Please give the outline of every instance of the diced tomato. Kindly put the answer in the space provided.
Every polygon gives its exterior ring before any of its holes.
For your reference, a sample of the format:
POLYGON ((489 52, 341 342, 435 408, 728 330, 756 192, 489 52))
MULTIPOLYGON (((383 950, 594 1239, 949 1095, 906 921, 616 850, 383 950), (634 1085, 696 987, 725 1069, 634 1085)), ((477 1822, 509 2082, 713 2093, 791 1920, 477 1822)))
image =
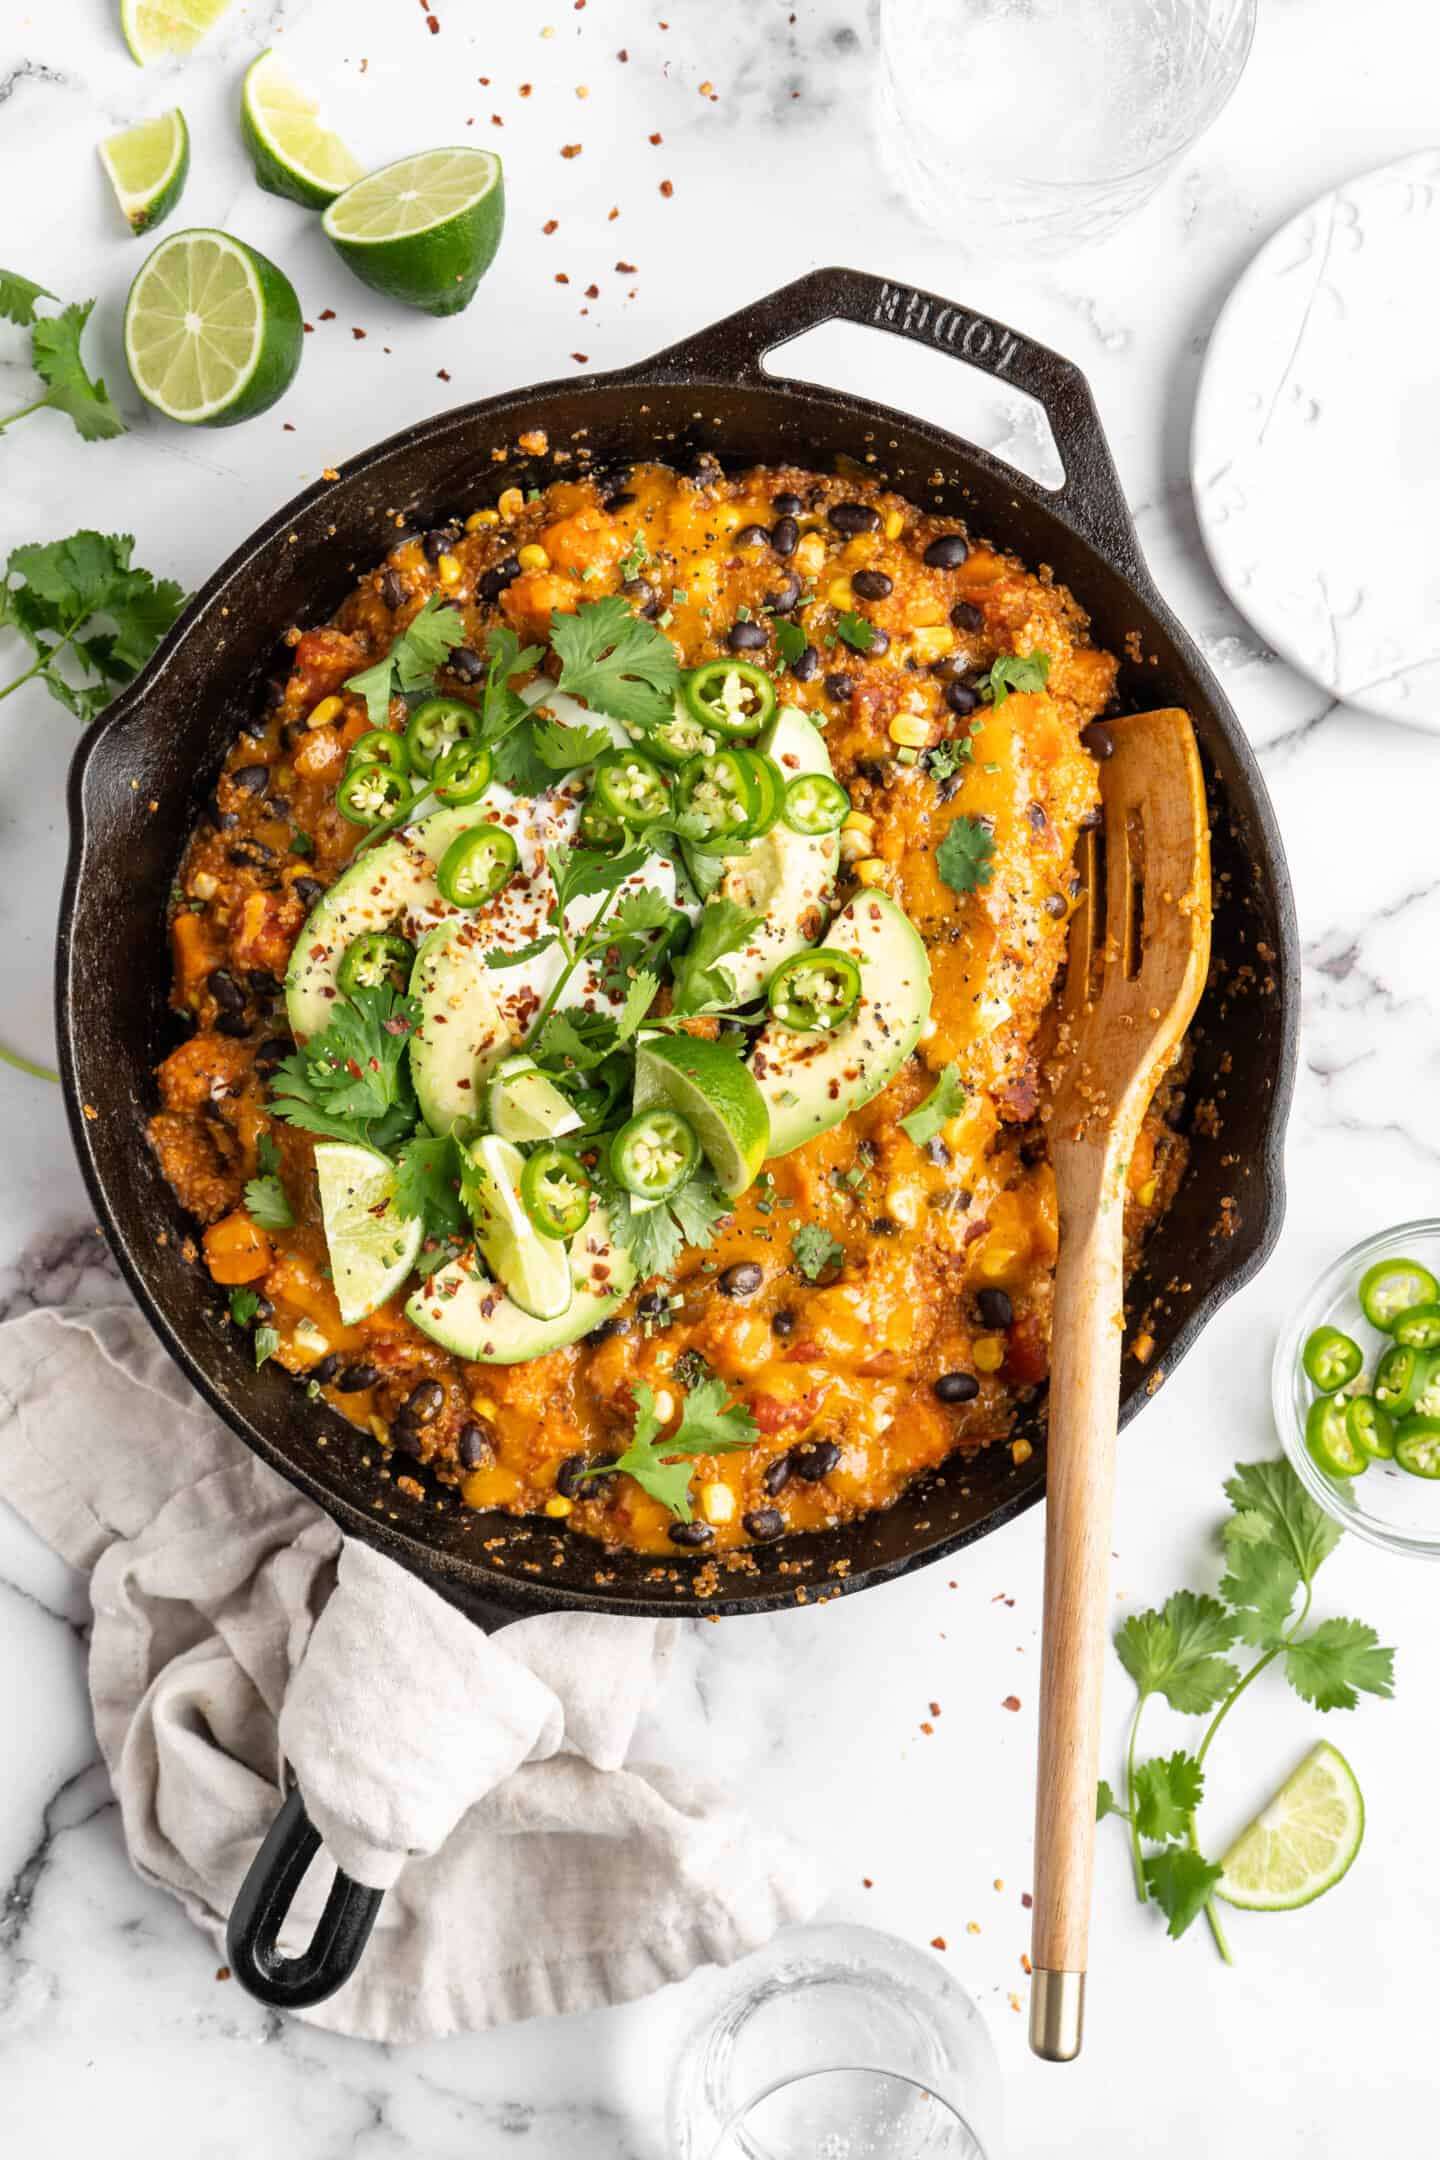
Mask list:
POLYGON ((1036 1386, 1046 1378, 1049 1368, 1048 1343, 1039 1314, 1027 1314, 1016 1320, 1008 1332, 1008 1345, 1005 1363, 1006 1376, 1018 1386, 1036 1386))

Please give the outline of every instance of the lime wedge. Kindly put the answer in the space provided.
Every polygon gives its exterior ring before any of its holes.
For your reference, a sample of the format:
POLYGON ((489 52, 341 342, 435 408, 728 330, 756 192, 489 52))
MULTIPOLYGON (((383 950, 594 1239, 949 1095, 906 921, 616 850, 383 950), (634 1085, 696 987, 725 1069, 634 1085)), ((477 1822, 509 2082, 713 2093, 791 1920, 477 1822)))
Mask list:
POLYGON ((376 1311, 400 1288, 414 1267, 424 1233, 421 1219, 400 1217, 394 1210, 395 1168, 386 1158, 365 1147, 349 1143, 320 1142, 314 1151, 323 1222, 335 1290, 343 1322, 352 1325, 376 1311))
POLYGON ((104 140, 97 149, 122 211, 135 235, 145 233, 159 224, 178 204, 188 172, 190 157, 189 135, 182 111, 178 108, 104 140))
POLYGON ((1319 1743, 1223 1857, 1223 1874, 1216 1893, 1234 1906, 1257 1911, 1283 1911, 1307 1904, 1334 1885, 1346 1873, 1361 1846, 1365 1808, 1359 1786, 1345 1758, 1329 1743, 1319 1743))
POLYGON ((319 106, 287 78, 272 51, 267 50, 251 65, 244 79, 241 97, 241 131, 260 188, 312 208, 323 208, 364 175, 364 168, 337 136, 318 125, 319 106))
POLYGON ((227 11, 231 0, 120 0, 120 24, 123 36, 136 63, 143 66, 157 60, 188 54, 227 11))
POLYGON ((262 255, 222 232, 193 228, 162 242, 142 265, 130 289, 125 312, 125 350, 131 375, 139 394, 169 418, 188 424, 225 427, 262 413, 284 393, 299 367, 304 328, 297 296, 285 275, 262 255))
POLYGON ((466 1164, 461 1191, 476 1220, 477 1244, 490 1271, 518 1307, 535 1318, 550 1321, 568 1311, 574 1292, 569 1254, 565 1243, 542 1236, 530 1221, 520 1197, 519 1184, 525 1161, 516 1145, 491 1134, 462 1152, 466 1164))
POLYGON ((518 1056, 505 1060, 488 1084, 487 1107, 491 1129, 498 1137, 513 1142, 532 1142, 552 1139, 577 1129, 581 1123, 580 1115, 566 1098, 528 1057, 518 1056))
POLYGON ((331 204, 323 219, 323 228, 349 269, 374 290, 439 316, 458 312, 468 305, 499 244, 505 216, 501 160, 490 152, 465 147, 430 150, 392 164, 353 184, 331 204))
POLYGON ((768 1111, 763 1096, 748 1068, 720 1043, 703 1038, 682 1035, 649 1039, 638 1048, 633 1104, 637 1112, 663 1102, 689 1117, 723 1192, 735 1198, 752 1183, 767 1157, 770 1135, 768 1111))

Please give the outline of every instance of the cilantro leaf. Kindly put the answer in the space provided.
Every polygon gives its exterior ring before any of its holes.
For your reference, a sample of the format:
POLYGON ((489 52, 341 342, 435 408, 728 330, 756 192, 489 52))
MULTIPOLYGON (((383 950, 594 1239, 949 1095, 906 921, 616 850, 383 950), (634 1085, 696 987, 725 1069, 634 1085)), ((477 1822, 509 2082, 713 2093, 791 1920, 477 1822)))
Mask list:
POLYGON ((1097 1782, 1096 1813, 1096 1821, 1102 1820, 1112 1814, 1128 1818, 1127 1811, 1121 1807, 1108 1781, 1102 1779, 1097 1782))
POLYGON ((422 1219, 427 1237, 442 1238, 460 1237, 467 1225, 460 1195, 462 1168, 458 1146, 452 1135, 434 1135, 419 1129, 397 1149, 394 1208, 401 1217, 422 1219))
POLYGON ((228 1302, 229 1315, 237 1326, 247 1326, 257 1313, 261 1295, 251 1287, 238 1287, 231 1290, 228 1302))
POLYGON ((1162 1843, 1185 1835, 1188 1819, 1200 1803, 1204 1788, 1204 1775, 1197 1757, 1185 1751, 1177 1751, 1167 1758, 1155 1758, 1140 1765, 1134 1773, 1135 1827, 1143 1838, 1162 1843))
POLYGON ((986 825, 978 819, 962 815, 954 819, 935 851, 936 867, 943 881, 958 893, 965 894, 987 886, 993 878, 994 842, 986 825))
POLYGON ((610 744, 609 732, 601 726, 571 727, 553 719, 539 719, 532 725, 531 738, 535 753, 550 772, 564 773, 593 762, 610 744))
POLYGON ((844 1246, 820 1225, 807 1222, 798 1226, 791 1236, 791 1253, 793 1263, 799 1273, 813 1283, 831 1268, 843 1265, 846 1255, 844 1246))
POLYGON ((0 586, 0 626, 12 626, 31 647, 37 664, 25 674, 43 682, 48 692, 83 722, 92 719, 144 663, 185 602, 181 587, 132 564, 133 537, 82 530, 54 542, 25 544, 11 550, 0 586))
POLYGON ((37 319, 35 303, 38 298, 55 299, 55 294, 17 273, 0 270, 0 316, 22 326, 32 325, 37 319))
POLYGON ((1167 1933, 1171 1939, 1179 1939, 1203 1910, 1224 1871, 1187 1847, 1173 1846, 1146 1858, 1143 1863, 1144 1879, 1150 1895, 1166 1914, 1169 1922, 1167 1933))
POLYGON ((263 1325, 255 1328, 253 1336, 254 1361, 257 1371, 279 1350, 281 1340, 278 1329, 270 1325, 263 1325))
POLYGON ((1387 1698, 1392 1695, 1394 1650, 1380 1646, 1375 1629, 1354 1620, 1334 1618, 1322 1621, 1309 1634, 1290 1643, 1285 1653, 1286 1677, 1299 1694, 1321 1711, 1356 1708, 1359 1690, 1387 1698))
POLYGON ((680 676, 676 650, 661 629, 633 614, 625 599, 613 595, 581 606, 572 614, 552 612, 550 640, 562 663, 558 689, 581 700, 592 709, 643 728, 667 717, 680 676))
POLYGON ((1173 1593, 1162 1608, 1129 1616, 1116 1635, 1116 1648, 1121 1660, 1142 1695, 1159 1693, 1179 1712, 1196 1715, 1215 1706, 1239 1679, 1235 1666, 1217 1654, 1232 1645, 1238 1633, 1238 1621, 1214 1599, 1183 1590, 1173 1593))
POLYGON ((248 1180, 244 1190, 245 1210, 259 1227, 267 1231, 293 1227, 294 1218, 284 1187, 277 1175, 261 1175, 248 1180))
POLYGON ((419 1004, 388 986, 358 987, 334 1006, 327 1028, 282 1062, 270 1086, 276 1114, 290 1124, 328 1137, 359 1141, 382 1150, 413 1130, 418 1114, 406 1051, 420 1017, 419 1004))
POLYGON ((702 1166, 669 1201, 635 1213, 630 1196, 622 1191, 601 1167, 594 1175, 607 1214, 613 1241, 629 1252, 639 1280, 670 1274, 685 1245, 704 1246, 711 1242, 719 1226, 733 1212, 707 1167, 702 1166))
POLYGON ((762 913, 745 908, 733 899, 726 897, 710 899, 702 912, 687 950, 672 961, 674 1013, 690 1017, 729 1003, 735 994, 731 974, 716 964, 727 954, 741 950, 763 919, 762 913))
POLYGON ((719 1226, 732 1212, 730 1204, 708 1172, 700 1172, 693 1176, 670 1200, 669 1209, 686 1244, 700 1246, 710 1244, 719 1226))
POLYGON ((655 886, 645 886, 626 894, 606 917, 603 927, 604 942, 610 943, 644 935, 668 928, 674 919, 675 911, 673 902, 655 886))
POLYGON ((1293 1556, 1275 1544, 1242 1539, 1227 1542, 1228 1571, 1218 1588, 1221 1596, 1237 1611, 1241 1640, 1258 1646, 1270 1648, 1282 1640, 1300 1578, 1293 1556))
POLYGON ((388 654, 368 668, 357 673, 346 680, 344 687, 362 697, 365 701, 368 721, 372 729, 385 726, 388 721, 395 665, 393 657, 388 654))
POLYGON ((442 602, 432 593, 407 628, 395 639, 386 655, 368 668, 347 679, 344 686, 364 698, 371 728, 383 726, 388 718, 390 700, 396 686, 407 693, 428 686, 447 654, 464 640, 464 626, 457 609, 442 602))
POLYGON ((986 675, 979 680, 982 691, 998 709, 1012 692, 1039 692, 1046 688, 1052 663, 1049 655, 1041 650, 1027 655, 1013 654, 998 657, 986 675))
POLYGON ((645 1381, 632 1385, 631 1394, 636 1407, 636 1423, 627 1449, 612 1463, 596 1464, 579 1473, 582 1479, 619 1470, 627 1473, 683 1523, 693 1519, 689 1496, 691 1465, 696 1457, 745 1450, 754 1444, 757 1430, 752 1413, 737 1403, 725 1404, 729 1389, 714 1377, 695 1386, 686 1397, 680 1424, 672 1435, 664 1437, 653 1391, 645 1381))
POLYGON ((875 642, 875 627, 865 618, 856 613, 847 612, 841 614, 836 621, 835 630, 839 638, 854 650, 861 653, 869 653, 875 642))
POLYGON ((1281 1458, 1250 1464, 1239 1464, 1223 1489, 1238 1517, 1246 1518, 1245 1538, 1254 1537, 1258 1522, 1263 1522, 1270 1541, 1289 1553, 1302 1580, 1308 1584, 1341 1537, 1340 1527, 1312 1500, 1287 1460, 1281 1458))
POLYGON ((900 1127, 918 1146, 937 1136, 946 1121, 959 1112, 966 1100, 966 1090, 960 1078, 958 1067, 951 1065, 942 1071, 932 1092, 911 1113, 899 1120, 900 1127))
POLYGON ((519 726, 495 740, 492 751, 494 779, 518 796, 531 797, 542 793, 552 785, 554 774, 535 749, 534 729, 528 726, 519 726))
POLYGON ((552 933, 530 941, 524 945, 510 950, 495 949, 486 953, 485 962, 488 969, 499 970, 527 963, 543 954, 557 943, 557 937, 552 933))
POLYGON ((745 1451, 754 1445, 759 1429, 750 1410, 732 1398, 729 1386, 717 1376, 712 1375, 697 1382, 686 1396, 680 1425, 674 1437, 674 1444, 693 1456, 745 1451))
POLYGON ((67 414, 84 441, 108 439, 126 432, 126 424, 111 401, 102 380, 90 377, 81 358, 80 337, 95 304, 93 300, 68 305, 56 316, 35 318, 32 331, 32 365, 49 387, 49 395, 44 402, 67 414))
POLYGON ((631 1041, 648 1013, 660 988, 659 977, 651 971, 643 970, 637 972, 631 982, 616 1022, 616 1042, 622 1044, 631 1041))
POLYGON ((772 626, 781 659, 786 668, 793 667, 807 648, 808 640, 804 630, 799 624, 778 615, 773 621, 772 626))

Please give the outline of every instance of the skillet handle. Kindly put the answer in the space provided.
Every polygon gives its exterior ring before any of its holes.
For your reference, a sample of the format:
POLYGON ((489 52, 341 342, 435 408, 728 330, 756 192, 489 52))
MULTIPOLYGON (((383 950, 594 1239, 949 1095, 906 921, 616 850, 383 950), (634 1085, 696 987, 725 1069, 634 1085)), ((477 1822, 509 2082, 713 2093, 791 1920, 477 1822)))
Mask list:
POLYGON ((840 266, 814 270, 645 362, 643 374, 749 383, 776 379, 762 366, 767 353, 833 318, 884 330, 934 348, 1032 396, 1045 410, 1064 469, 1064 484, 1052 491, 1015 472, 1016 488, 1055 509, 1127 577, 1149 584, 1128 508, 1088 381, 1072 361, 1004 324, 927 291, 840 266))

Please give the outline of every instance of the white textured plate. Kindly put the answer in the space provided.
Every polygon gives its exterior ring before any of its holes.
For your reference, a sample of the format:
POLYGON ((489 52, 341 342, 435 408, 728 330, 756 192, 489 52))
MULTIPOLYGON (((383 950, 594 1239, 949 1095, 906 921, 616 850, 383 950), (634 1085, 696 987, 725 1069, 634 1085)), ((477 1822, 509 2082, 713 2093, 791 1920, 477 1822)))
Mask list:
POLYGON ((1192 476, 1202 535, 1218 576, 1238 609, 1282 656, 1346 703, 1385 717, 1440 731, 1440 149, 1424 150, 1337 188, 1297 216, 1265 245, 1240 280, 1212 334, 1198 397, 1192 443, 1192 476))

